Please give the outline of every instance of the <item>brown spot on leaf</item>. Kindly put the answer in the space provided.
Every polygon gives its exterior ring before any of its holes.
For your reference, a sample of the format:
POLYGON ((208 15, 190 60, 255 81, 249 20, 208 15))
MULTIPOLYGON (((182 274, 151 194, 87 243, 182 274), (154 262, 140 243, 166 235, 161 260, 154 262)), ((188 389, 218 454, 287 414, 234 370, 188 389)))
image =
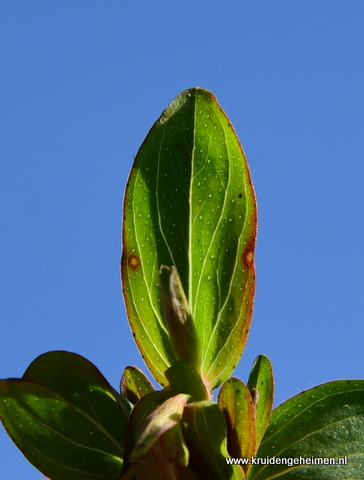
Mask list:
POLYGON ((128 258, 128 265, 134 270, 136 270, 140 265, 140 259, 138 256, 134 255, 130 255, 128 258))
POLYGON ((251 393, 251 395, 254 405, 257 405, 260 395, 260 394, 259 390, 254 388, 255 389, 252 389, 250 393, 251 393))
POLYGON ((243 259, 244 266, 248 269, 250 269, 253 263, 254 259, 254 242, 253 242, 249 244, 245 250, 244 250, 242 259, 243 259))

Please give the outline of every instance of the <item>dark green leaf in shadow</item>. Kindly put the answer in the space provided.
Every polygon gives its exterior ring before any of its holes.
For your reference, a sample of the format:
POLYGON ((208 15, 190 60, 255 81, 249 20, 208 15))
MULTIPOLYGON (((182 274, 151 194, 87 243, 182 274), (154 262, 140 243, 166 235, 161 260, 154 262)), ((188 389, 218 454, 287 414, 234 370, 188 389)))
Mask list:
POLYGON ((247 384, 248 388, 252 395, 256 411, 256 444, 258 448, 268 424, 271 414, 273 405, 274 383, 272 366, 270 360, 264 355, 259 355, 254 361, 247 384))
POLYGON ((206 383, 215 388, 228 378, 236 366, 246 342, 251 319, 255 282, 254 251, 256 231, 256 210, 254 193, 245 156, 231 123, 212 94, 200 88, 193 88, 180 93, 165 110, 153 126, 138 152, 127 184, 124 206, 122 274, 123 290, 131 329, 143 357, 156 379, 164 386, 166 380, 164 372, 177 360, 169 334, 161 300, 158 272, 161 265, 175 266, 179 274, 199 338, 201 361, 200 373, 206 383))
POLYGON ((120 384, 120 389, 122 396, 128 400, 134 405, 145 395, 150 392, 155 391, 151 383, 145 375, 139 368, 133 366, 129 366, 124 369, 122 378, 120 384))
POLYGON ((0 417, 10 436, 29 461, 43 473, 54 480, 62 480, 119 479, 122 469, 125 437, 130 404, 115 392, 95 366, 82 357, 66 352, 56 352, 45 353, 33 361, 21 379, 0 380, 0 417))
MULTIPOLYGON (((161 444, 163 438, 178 427, 178 425, 169 430, 162 436, 160 440, 156 442, 144 457, 131 464, 129 468, 119 480, 202 480, 201 477, 196 474, 190 465, 182 466, 177 462, 168 460, 170 459, 166 455, 165 446, 161 444)), ((185 447, 184 443, 176 446, 185 447)))
MULTIPOLYGON (((231 457, 240 458, 249 458, 255 454, 256 442, 255 419, 255 409, 251 395, 246 385, 238 379, 234 378, 230 378, 222 385, 218 398, 218 404, 225 417, 227 428, 227 448, 231 457)), ((245 466, 244 471, 248 471, 248 466, 245 466)))
POLYGON ((181 424, 179 423, 170 429, 165 432, 161 437, 159 441, 163 452, 165 457, 169 463, 174 463, 182 467, 187 467, 189 460, 189 452, 184 439, 182 432, 181 424))
POLYGON ((184 436, 190 453, 190 462, 195 471, 200 475, 203 480, 240 480, 245 478, 243 471, 239 466, 233 466, 228 464, 225 459, 229 457, 227 450, 226 426, 224 416, 219 407, 215 402, 209 401, 203 401, 199 402, 191 403, 185 406, 182 422, 184 436))
POLYGON ((257 458, 265 459, 274 456, 276 460, 275 464, 254 465, 249 472, 248 480, 266 480, 274 478, 276 480, 360 480, 364 479, 364 380, 341 380, 324 384, 305 391, 289 399, 274 410, 269 424, 257 454, 257 458), (336 462, 336 464, 313 464, 313 462, 325 462, 336 462), (303 464, 307 458, 310 464, 303 464))

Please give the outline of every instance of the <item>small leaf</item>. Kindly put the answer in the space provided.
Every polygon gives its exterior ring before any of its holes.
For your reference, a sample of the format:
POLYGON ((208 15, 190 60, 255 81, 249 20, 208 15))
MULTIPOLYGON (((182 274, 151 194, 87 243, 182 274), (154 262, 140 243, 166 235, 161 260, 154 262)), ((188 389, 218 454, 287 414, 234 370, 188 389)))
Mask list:
POLYGON ((130 465, 130 456, 138 439, 138 434, 146 418, 167 399, 172 395, 168 387, 161 391, 155 391, 148 393, 137 402, 130 415, 128 424, 126 437, 125 441, 124 462, 123 472, 126 472, 130 465))
POLYGON ((341 479, 360 480, 364 479, 364 380, 339 380, 317 386, 299 394, 289 399, 274 410, 269 424, 257 454, 257 458, 265 459, 269 457, 275 457, 275 464, 253 465, 248 476, 249 480, 267 480, 273 478, 277 480, 336 480, 341 479), (322 462, 327 461, 333 461, 337 464, 313 464, 314 461, 322 462), (307 458, 310 464, 302 464, 307 458), (286 464, 290 461, 296 461, 296 464, 286 464), (347 460, 347 465, 338 463, 347 460))
POLYGON ((209 400, 209 395, 199 375, 189 364, 180 361, 173 364, 165 373, 170 385, 169 387, 175 394, 180 393, 184 393, 190 395, 193 401, 209 400))
MULTIPOLYGON (((227 446, 229 454, 233 457, 240 458, 249 458, 255 454, 256 442, 255 419, 255 411, 253 401, 247 386, 241 381, 235 378, 230 378, 222 385, 218 398, 218 404, 224 415, 227 426, 227 437, 228 441, 227 446)), ((248 467, 243 470, 247 471, 248 467)))
POLYGON ((254 251, 256 232, 256 214, 255 197, 245 156, 231 123, 212 94, 202 88, 193 88, 180 93, 165 110, 151 129, 136 156, 125 193, 124 210, 122 272, 123 289, 130 325, 137 344, 145 361, 159 383, 166 384, 165 372, 179 357, 174 350, 164 313, 159 286, 158 272, 161 265, 175 266, 179 274, 197 332, 200 346, 201 365, 199 372, 210 390, 220 385, 229 377, 236 366, 246 342, 251 319, 255 282, 254 251))
POLYGON ((145 374, 138 368, 133 366, 129 366, 124 369, 122 378, 120 384, 120 388, 121 394, 133 404, 135 405, 143 396, 155 390, 145 374))
POLYGON ((132 462, 144 455, 159 438, 167 431, 176 425, 181 419, 184 407, 189 397, 184 394, 179 394, 168 399, 150 413, 144 420, 136 434, 136 441, 130 456, 130 461, 132 462))
POLYGON ((229 465, 225 459, 229 457, 227 449, 226 427, 224 417, 219 407, 215 402, 209 401, 201 401, 187 404, 184 410, 182 421, 183 431, 190 453, 190 463, 196 472, 205 480, 241 480, 245 478, 243 471, 239 466, 229 465))
POLYGON ((264 355, 259 355, 254 361, 247 385, 253 397, 256 413, 256 441, 257 447, 259 446, 270 419, 273 403, 274 385, 272 365, 269 359, 264 355))
POLYGON ((34 360, 21 379, 0 380, 0 417, 10 436, 29 461, 44 474, 54 480, 89 480, 93 478, 116 480, 121 476, 124 450, 123 446, 127 425, 127 417, 130 411, 130 403, 115 392, 95 366, 82 357, 72 353, 55 351, 47 353, 34 360))
POLYGON ((170 338, 174 351, 178 360, 183 361, 198 369, 200 365, 200 352, 198 336, 188 303, 177 270, 173 266, 170 268, 162 265, 160 269, 159 274, 164 316, 166 320, 170 338))

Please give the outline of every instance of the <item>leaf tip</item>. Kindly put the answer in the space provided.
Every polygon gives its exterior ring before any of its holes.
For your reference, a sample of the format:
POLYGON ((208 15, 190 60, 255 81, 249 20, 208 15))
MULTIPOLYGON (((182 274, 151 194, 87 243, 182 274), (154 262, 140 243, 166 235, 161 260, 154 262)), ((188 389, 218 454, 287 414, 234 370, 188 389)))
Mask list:
POLYGON ((183 91, 175 97, 169 105, 164 109, 157 122, 161 124, 166 122, 182 107, 188 102, 192 95, 194 88, 192 88, 183 91))

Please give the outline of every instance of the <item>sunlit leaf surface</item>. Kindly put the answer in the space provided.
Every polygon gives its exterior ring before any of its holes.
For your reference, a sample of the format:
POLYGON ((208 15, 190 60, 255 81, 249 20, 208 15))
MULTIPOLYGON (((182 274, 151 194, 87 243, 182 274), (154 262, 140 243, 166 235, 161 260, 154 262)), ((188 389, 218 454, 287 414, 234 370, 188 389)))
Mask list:
POLYGON ((359 480, 364 478, 364 380, 340 380, 317 386, 299 394, 289 399, 274 410, 269 425, 257 454, 262 460, 273 457, 280 459, 281 465, 277 461, 271 465, 267 460, 265 465, 254 465, 251 469, 248 476, 248 480, 266 480, 270 479, 281 480, 359 480), (286 463, 294 460, 303 462, 304 458, 309 459, 310 464, 290 464, 286 463), (332 461, 337 464, 313 464, 314 461, 323 463, 332 461))
POLYGON ((255 278, 254 261, 253 257, 256 232, 256 218, 255 199, 249 172, 244 154, 231 123, 211 93, 198 87, 182 92, 164 111, 152 128, 139 150, 130 175, 125 195, 124 212, 122 272, 123 288, 131 329, 145 361, 158 381, 163 385, 165 381, 164 372, 176 359, 163 315, 159 286, 158 271, 161 265, 175 266, 179 274, 197 330, 201 349, 200 373, 213 389, 228 378, 238 362, 247 337, 251 318, 255 278))

